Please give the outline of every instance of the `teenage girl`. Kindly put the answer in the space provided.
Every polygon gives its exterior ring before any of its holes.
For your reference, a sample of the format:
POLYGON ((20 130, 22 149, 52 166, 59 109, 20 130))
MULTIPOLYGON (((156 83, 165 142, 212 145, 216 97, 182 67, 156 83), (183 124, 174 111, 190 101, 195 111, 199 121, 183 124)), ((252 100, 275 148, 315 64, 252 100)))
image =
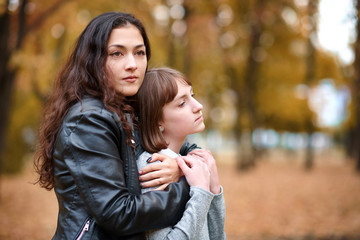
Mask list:
MULTIPOLYGON (((182 218, 176 225, 159 230, 153 231, 147 233, 147 239, 180 239, 212 239, 216 240, 227 239, 224 230, 225 210, 225 206, 222 188, 220 185, 215 161, 210 152, 205 150, 199 149, 194 150, 187 156, 180 156, 179 152, 188 135, 200 132, 205 128, 203 120, 202 110, 203 106, 195 99, 191 83, 184 75, 177 71, 169 68, 158 68, 147 71, 143 83, 139 90, 138 95, 140 110, 141 143, 146 151, 140 155, 137 161, 138 169, 141 169, 151 162, 151 158, 156 158, 157 153, 164 154, 176 159, 186 178, 190 186, 190 199, 187 204, 182 218), (205 173, 200 171, 201 164, 205 164, 209 172, 210 176, 205 173)), ((143 193, 150 191, 152 189, 144 188, 143 193)))

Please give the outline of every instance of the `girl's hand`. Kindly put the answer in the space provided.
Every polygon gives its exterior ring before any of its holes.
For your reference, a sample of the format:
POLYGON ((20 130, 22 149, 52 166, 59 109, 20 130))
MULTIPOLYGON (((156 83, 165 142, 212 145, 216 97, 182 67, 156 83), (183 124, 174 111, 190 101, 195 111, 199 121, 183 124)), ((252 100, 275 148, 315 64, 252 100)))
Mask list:
POLYGON ((139 171, 141 186, 143 188, 158 187, 154 190, 164 190, 170 183, 177 182, 183 174, 177 163, 175 159, 169 157, 163 154, 156 153, 152 155, 151 162, 159 161, 159 163, 150 164, 139 171))
POLYGON ((200 160, 196 157, 190 156, 186 156, 182 157, 179 157, 176 159, 179 166, 182 170, 185 176, 187 181, 190 186, 195 186, 200 187, 208 191, 210 191, 210 172, 207 166, 204 162, 200 160))
POLYGON ((217 168, 215 159, 213 157, 210 151, 209 151, 202 149, 195 149, 188 154, 188 155, 195 156, 205 163, 206 163, 210 171, 211 177, 210 189, 212 193, 216 194, 220 193, 221 189, 220 190, 220 185, 217 168))

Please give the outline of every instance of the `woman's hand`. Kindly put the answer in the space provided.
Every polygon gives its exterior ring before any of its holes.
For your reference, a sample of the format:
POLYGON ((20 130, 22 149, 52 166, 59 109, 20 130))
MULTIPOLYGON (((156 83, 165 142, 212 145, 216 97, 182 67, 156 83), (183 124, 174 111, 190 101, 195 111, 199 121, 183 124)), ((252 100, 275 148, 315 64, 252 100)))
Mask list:
POLYGON ((161 161, 157 163, 150 164, 139 171, 140 176, 139 179, 141 183, 141 187, 143 188, 158 187, 154 190, 164 190, 170 183, 177 182, 183 174, 177 163, 175 159, 169 157, 163 154, 156 153, 153 154, 150 162, 161 161))
POLYGON ((210 151, 209 151, 202 149, 195 149, 188 154, 188 155, 195 156, 205 163, 206 163, 210 171, 211 177, 210 187, 210 191, 215 194, 216 194, 220 193, 221 189, 220 190, 220 185, 217 168, 216 163, 216 162, 210 151))
POLYGON ((210 172, 208 167, 205 162, 201 161, 199 158, 192 156, 182 156, 184 157, 179 157, 176 159, 179 166, 182 170, 185 176, 187 181, 190 186, 195 186, 200 187, 208 191, 210 191, 210 172))

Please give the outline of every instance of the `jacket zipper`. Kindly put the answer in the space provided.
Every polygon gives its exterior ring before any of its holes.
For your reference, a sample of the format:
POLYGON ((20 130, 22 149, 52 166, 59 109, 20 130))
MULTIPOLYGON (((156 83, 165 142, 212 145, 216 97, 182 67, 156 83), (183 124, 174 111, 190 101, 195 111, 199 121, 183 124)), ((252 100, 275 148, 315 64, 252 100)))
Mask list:
POLYGON ((86 232, 89 230, 90 222, 91 219, 89 219, 85 224, 79 235, 76 239, 76 240, 80 240, 83 236, 85 233, 86 232))

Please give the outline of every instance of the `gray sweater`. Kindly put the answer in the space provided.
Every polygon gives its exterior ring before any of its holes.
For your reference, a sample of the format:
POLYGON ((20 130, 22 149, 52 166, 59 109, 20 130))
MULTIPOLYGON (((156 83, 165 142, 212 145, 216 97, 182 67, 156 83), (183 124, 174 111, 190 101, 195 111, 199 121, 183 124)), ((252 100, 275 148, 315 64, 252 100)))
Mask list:
MULTIPOLYGON (((225 205, 222 186, 220 193, 215 195, 214 194, 199 187, 190 187, 190 198, 187 204, 181 220, 174 226, 147 232, 146 237, 149 240, 187 240, 185 239, 194 240, 224 240, 226 237, 224 226, 225 220, 225 205)), ((145 152, 142 153, 137 161, 137 165, 139 170, 147 165, 146 161, 152 154, 145 152)), ((174 158, 178 157, 179 155, 169 149, 165 149, 159 152, 174 158)), ((150 188, 146 189, 142 189, 142 193, 145 193, 151 190, 150 188)))

